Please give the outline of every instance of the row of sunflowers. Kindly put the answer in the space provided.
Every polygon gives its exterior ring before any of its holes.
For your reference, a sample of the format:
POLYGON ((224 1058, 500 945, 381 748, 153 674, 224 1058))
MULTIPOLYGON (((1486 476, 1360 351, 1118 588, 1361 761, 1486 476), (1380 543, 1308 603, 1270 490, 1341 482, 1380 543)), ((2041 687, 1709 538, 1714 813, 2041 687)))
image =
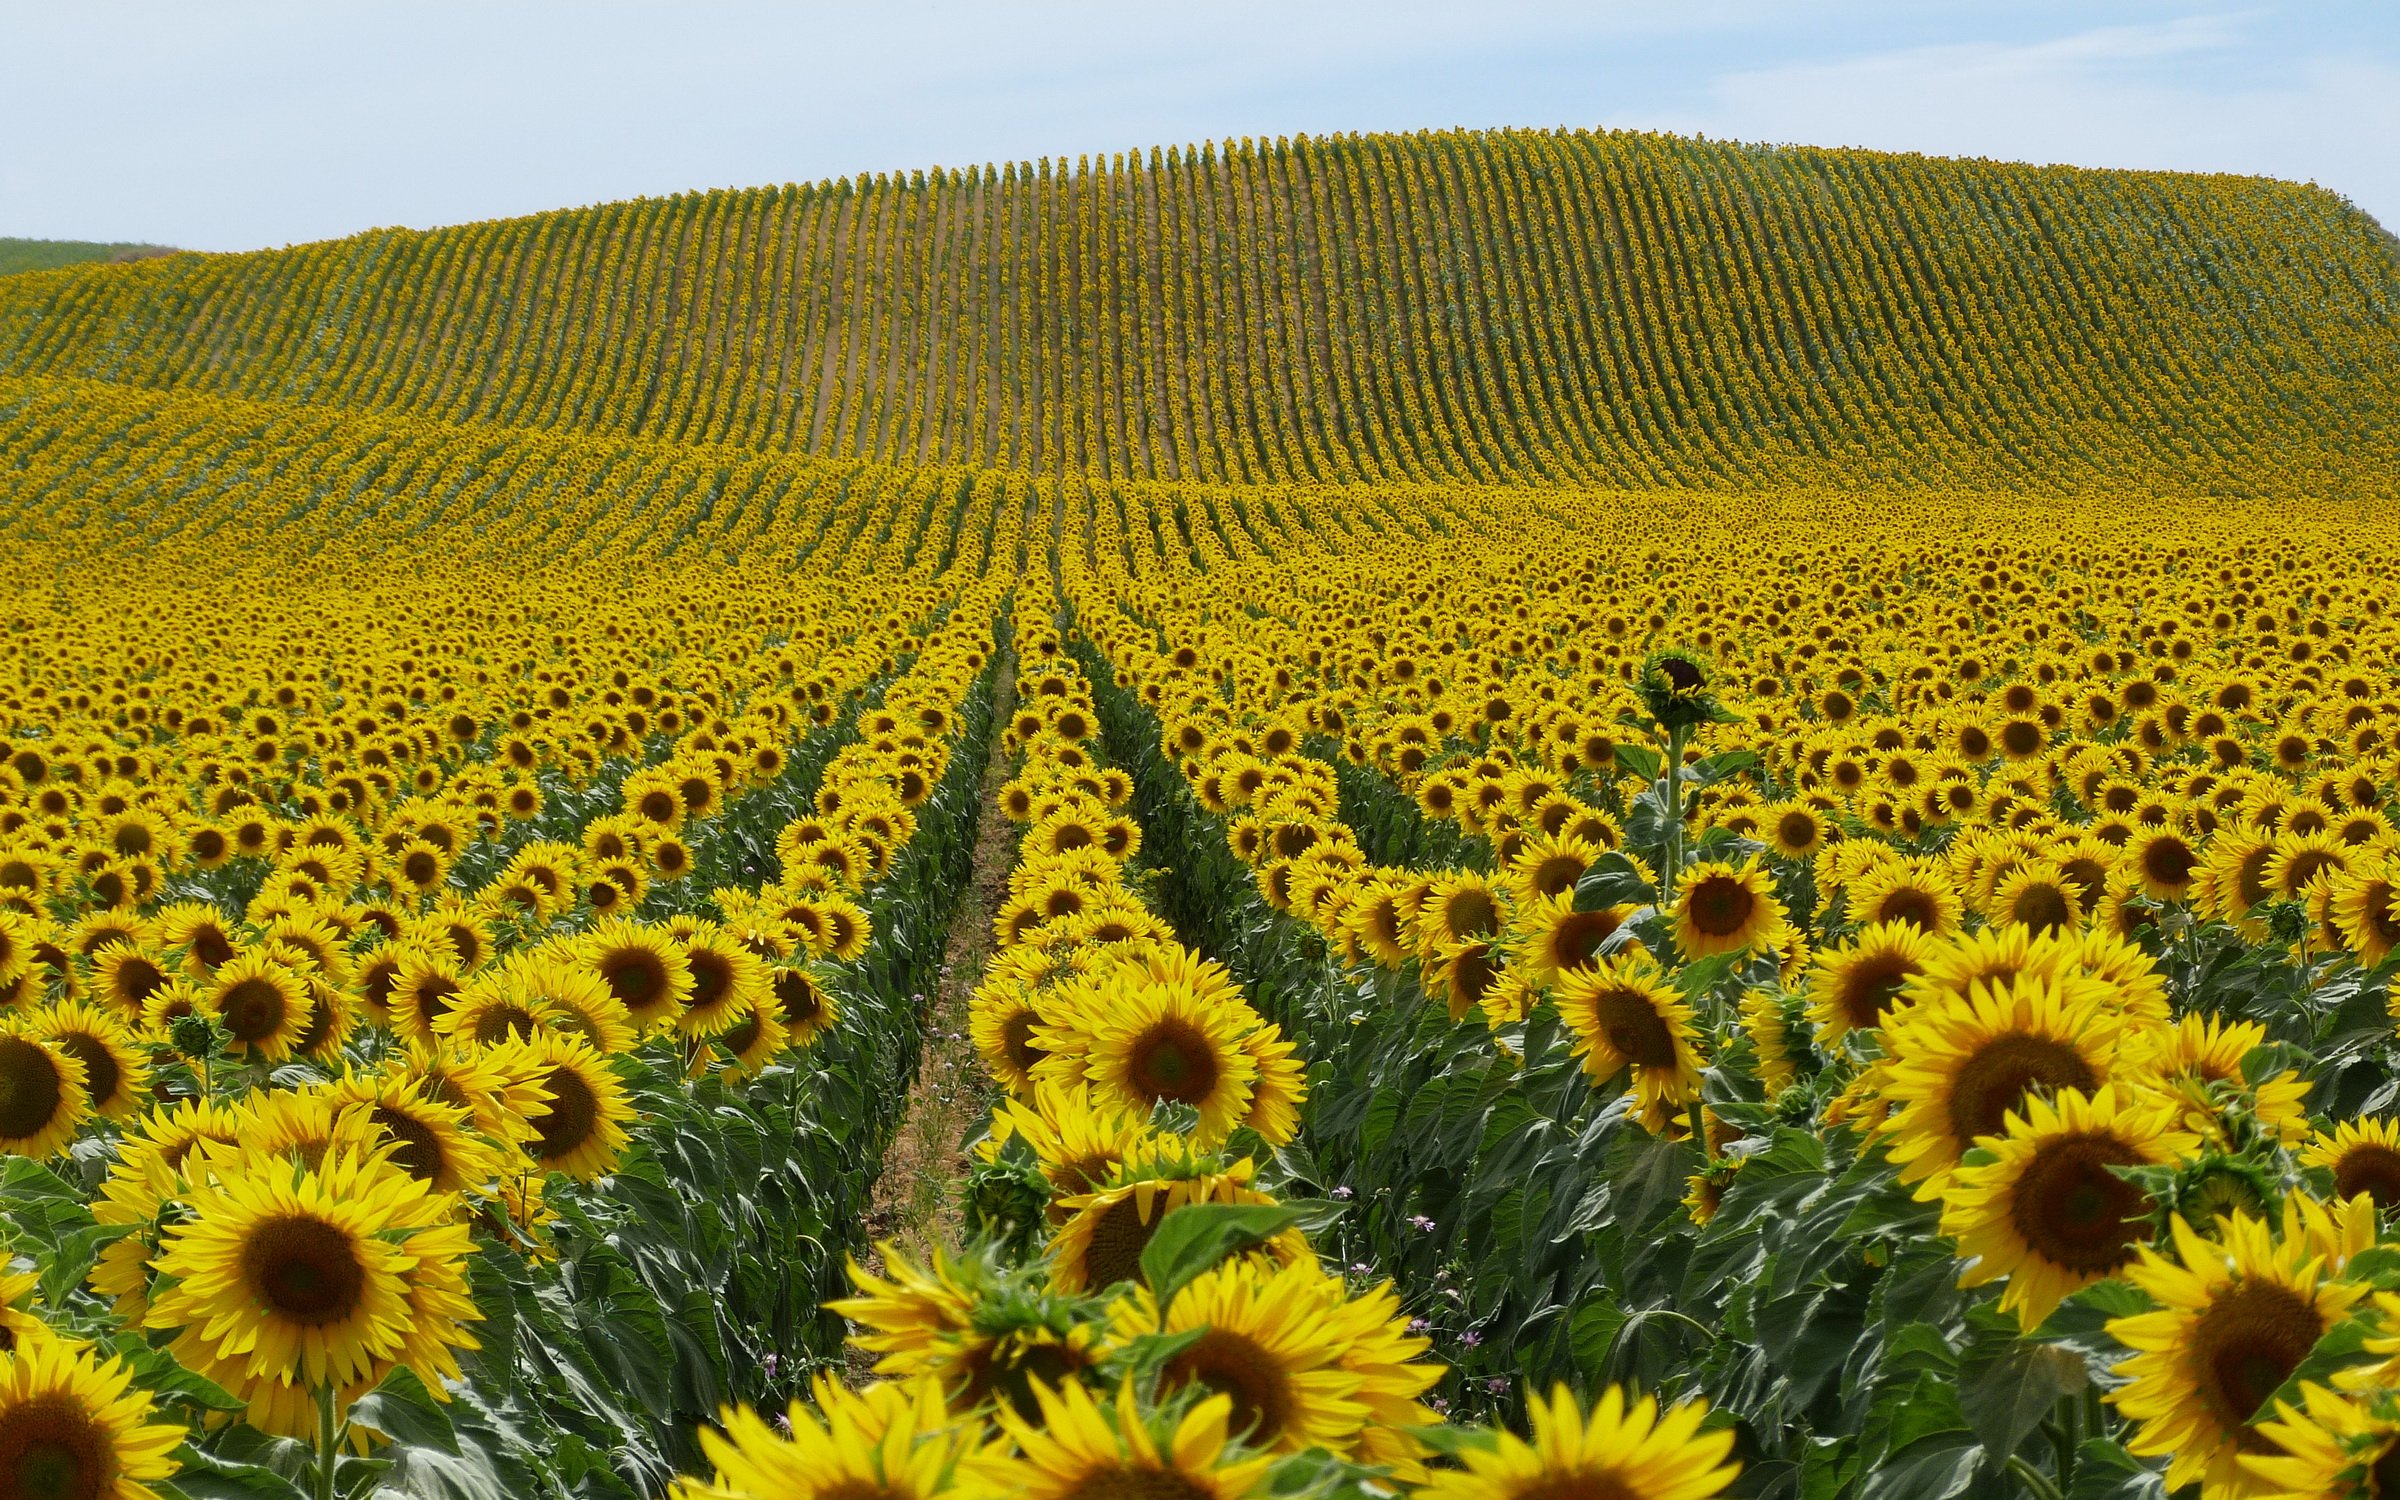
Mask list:
POLYGON ((971 1034, 1001 1097, 976 1147, 965 1250, 918 1264, 885 1244, 879 1269, 852 1268, 857 1293, 839 1304, 884 1381, 855 1391, 828 1374, 777 1423, 742 1408, 706 1437, 711 1477, 684 1482, 681 1500, 756 1500, 789 1495, 1367 1495, 1406 1492, 1455 1500, 1578 1482, 1606 1494, 1702 1496, 1729 1481, 1730 1431, 1700 1432, 1706 1407, 1691 1402, 1668 1411, 1612 1388, 1588 1409, 1563 1387, 1531 1408, 1532 1438, 1449 1428, 1419 1399, 1443 1377, 1389 1283, 1326 1264, 1305 1225, 1329 1204, 1296 1200, 1275 1151, 1294 1139, 1307 1089, 1292 1045, 1253 1009, 1223 967, 1185 946, 1125 880, 1143 834, 1123 811, 1134 783, 1096 751, 1100 725, 1089 687, 1050 622, 1020 605, 1014 628, 1018 704, 1003 746, 1017 757, 1001 806, 1023 829, 994 934, 998 947, 972 1000, 971 1034))

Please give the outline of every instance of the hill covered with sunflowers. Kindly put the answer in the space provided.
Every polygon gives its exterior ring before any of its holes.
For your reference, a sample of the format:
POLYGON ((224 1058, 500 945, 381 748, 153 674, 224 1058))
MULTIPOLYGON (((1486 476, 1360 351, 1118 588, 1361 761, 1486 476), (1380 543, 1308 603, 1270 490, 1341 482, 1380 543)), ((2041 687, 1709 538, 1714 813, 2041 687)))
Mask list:
POLYGON ((2400 832, 2399 267, 2373 223, 2330 193, 2257 179, 2088 171, 1604 134, 1510 132, 1259 142, 626 203, 456 229, 0 276, 0 1497, 1184 1500, 1413 1494, 1439 1500, 2330 1498, 2400 1484, 2400 832))

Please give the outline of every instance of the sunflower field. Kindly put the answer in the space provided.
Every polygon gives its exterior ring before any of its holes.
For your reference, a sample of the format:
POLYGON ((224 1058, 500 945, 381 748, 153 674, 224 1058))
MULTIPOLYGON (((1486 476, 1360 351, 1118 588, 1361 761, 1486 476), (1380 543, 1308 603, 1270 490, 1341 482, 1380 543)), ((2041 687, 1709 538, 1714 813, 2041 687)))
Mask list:
POLYGON ((447 231, 0 278, 0 1500, 982 1500, 1707 1500, 2256 1500, 2400 1494, 2400 530, 2400 265, 2346 204, 2292 185, 1570 134, 1289 141, 648 202, 447 231), (969 1102, 928 1222, 890 1233, 926 1091, 969 1102))

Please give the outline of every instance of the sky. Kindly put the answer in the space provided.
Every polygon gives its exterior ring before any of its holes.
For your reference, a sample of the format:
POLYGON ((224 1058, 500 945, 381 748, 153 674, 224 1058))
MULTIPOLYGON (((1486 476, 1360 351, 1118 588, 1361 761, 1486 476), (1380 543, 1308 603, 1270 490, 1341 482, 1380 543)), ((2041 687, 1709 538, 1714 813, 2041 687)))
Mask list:
POLYGON ((2085 165, 2252 173, 2320 183, 2400 230, 2400 2, 2381 0, 2249 5, 1861 0, 1372 0, 1219 0, 1177 5, 1046 0, 858 0, 846 3, 452 0, 0 0, 0 236, 151 242, 212 251, 276 246, 394 225, 426 227, 680 190, 823 180, 861 172, 1078 155, 1245 136, 1455 127, 1590 126, 2085 165))

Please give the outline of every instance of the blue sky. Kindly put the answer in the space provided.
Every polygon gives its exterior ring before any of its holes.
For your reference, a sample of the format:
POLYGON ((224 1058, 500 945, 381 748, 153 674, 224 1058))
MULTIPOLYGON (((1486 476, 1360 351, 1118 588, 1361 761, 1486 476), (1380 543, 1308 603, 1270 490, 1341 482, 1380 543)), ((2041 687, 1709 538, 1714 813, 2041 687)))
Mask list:
POLYGON ((0 0, 0 235, 148 241, 229 250, 331 237, 378 225, 426 226, 683 189, 813 180, 861 171, 1093 153, 1234 136, 1451 126, 1629 126, 1738 138, 2115 166, 2235 171, 2319 181, 2400 229, 2400 3, 2390 0, 2248 5, 1696 0, 1277 3, 863 3, 844 7, 700 0, 680 4, 297 0, 0 0))

